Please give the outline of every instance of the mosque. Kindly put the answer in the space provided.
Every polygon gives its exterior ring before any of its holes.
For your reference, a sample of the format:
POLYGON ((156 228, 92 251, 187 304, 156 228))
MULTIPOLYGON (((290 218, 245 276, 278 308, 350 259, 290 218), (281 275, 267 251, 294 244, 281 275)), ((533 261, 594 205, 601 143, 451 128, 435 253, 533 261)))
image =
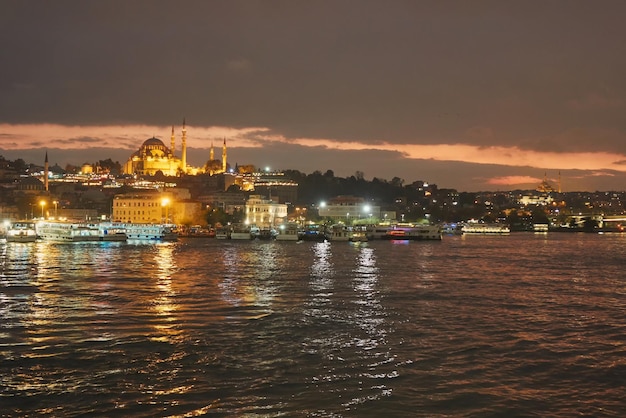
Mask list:
POLYGON ((181 140, 182 144, 181 154, 180 158, 175 155, 176 145, 176 136, 172 125, 171 144, 169 149, 160 139, 153 137, 146 140, 137 151, 133 153, 124 165, 123 170, 124 174, 153 176, 159 172, 167 176, 178 176, 186 174, 194 175, 201 174, 210 174, 210 175, 223 173, 228 170, 226 140, 224 139, 221 161, 214 158, 214 153, 213 144, 211 144, 210 155, 209 159, 203 167, 192 167, 187 164, 187 137, 185 120, 183 120, 182 136, 181 140))

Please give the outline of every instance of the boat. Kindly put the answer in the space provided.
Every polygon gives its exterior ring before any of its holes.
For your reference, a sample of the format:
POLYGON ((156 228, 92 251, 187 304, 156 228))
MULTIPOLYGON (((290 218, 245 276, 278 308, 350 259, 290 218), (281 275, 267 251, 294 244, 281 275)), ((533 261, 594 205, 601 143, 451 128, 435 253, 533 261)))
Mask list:
POLYGON ((330 227, 327 235, 329 241, 341 241, 358 242, 362 242, 367 241, 367 236, 365 231, 361 228, 357 227, 353 227, 342 224, 335 224, 330 227))
POLYGON ((311 241, 322 242, 327 240, 328 238, 327 234, 323 225, 315 224, 310 224, 305 226, 303 230, 299 232, 299 238, 304 241, 311 241))
POLYGON ((118 228, 124 231, 128 240, 159 241, 176 241, 178 238, 178 234, 176 230, 176 226, 171 224, 150 224, 128 223, 106 223, 111 228, 118 228))
POLYGON ((251 230, 250 226, 243 224, 233 224, 230 235, 230 240, 252 240, 254 237, 251 230))
POLYGON ((371 240, 442 240, 442 229, 440 225, 402 223, 401 224, 385 225, 372 225, 368 226, 365 233, 367 238, 371 240))
POLYGON ((276 237, 276 241, 297 241, 300 239, 298 233, 299 235, 299 229, 297 223, 289 223, 285 224, 281 224, 278 228, 278 234, 276 237))
POLYGON ((102 241, 100 234, 100 230, 98 226, 94 224, 77 222, 59 221, 38 221, 35 225, 37 235, 42 239, 47 241, 66 242, 79 242, 102 241))
POLYGON ((218 239, 230 239, 231 237, 231 232, 229 228, 227 227, 219 227, 215 229, 215 238, 218 239))
POLYGON ((367 235, 367 231, 365 227, 354 227, 353 226, 351 235, 349 241, 352 242, 367 242, 368 240, 367 235))
POLYGON ((6 236, 6 242, 35 242, 38 238, 34 222, 26 221, 19 221, 11 223, 7 229, 6 236))
POLYGON ((328 234, 328 241, 349 241, 352 234, 352 232, 349 227, 343 224, 335 224, 330 226, 328 234))
POLYGON ((507 234, 511 231, 508 225, 499 223, 473 223, 467 223, 462 226, 461 230, 463 234, 507 234))
POLYGON ((126 241, 128 238, 125 228, 114 224, 104 222, 97 224, 100 241, 126 241))
POLYGON ((259 229, 258 227, 253 233, 253 239, 264 240, 272 240, 276 238, 278 234, 276 230, 267 228, 259 229))
POLYGON ((365 227, 366 235, 367 239, 372 240, 377 240, 384 239, 392 228, 392 225, 368 225, 365 227))
POLYGON ((394 226, 388 230, 387 234, 382 238, 389 240, 442 240, 442 228, 438 225, 419 225, 421 224, 413 225, 403 225, 399 224, 394 226))

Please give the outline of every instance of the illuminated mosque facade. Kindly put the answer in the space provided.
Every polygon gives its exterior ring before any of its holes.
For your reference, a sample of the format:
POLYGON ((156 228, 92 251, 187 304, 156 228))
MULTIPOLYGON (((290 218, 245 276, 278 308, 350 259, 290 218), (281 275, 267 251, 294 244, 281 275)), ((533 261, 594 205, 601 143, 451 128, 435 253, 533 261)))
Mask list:
POLYGON ((175 155, 176 145, 176 135, 172 126, 171 145, 169 148, 160 139, 153 137, 146 140, 137 151, 133 153, 124 165, 123 170, 124 174, 144 176, 153 176, 160 172, 167 176, 179 176, 187 174, 193 175, 202 174, 218 174, 226 172, 228 168, 227 159, 227 155, 226 140, 224 139, 221 160, 214 160, 214 154, 213 143, 211 146, 209 160, 205 163, 203 167, 192 167, 187 164, 187 135, 185 121, 183 120, 181 152, 180 158, 175 155))

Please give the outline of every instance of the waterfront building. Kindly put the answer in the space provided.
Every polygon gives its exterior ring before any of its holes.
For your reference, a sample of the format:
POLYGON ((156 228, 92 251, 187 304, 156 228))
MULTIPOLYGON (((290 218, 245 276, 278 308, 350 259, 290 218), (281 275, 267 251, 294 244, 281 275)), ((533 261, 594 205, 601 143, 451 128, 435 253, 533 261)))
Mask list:
POLYGON ((246 202, 245 209, 245 222, 250 225, 255 225, 261 228, 269 228, 282 223, 287 217, 287 205, 285 204, 277 203, 271 200, 267 199, 260 195, 251 195, 246 202))
POLYGON ((148 224, 149 223, 197 224, 202 223, 202 206, 200 202, 191 199, 188 191, 184 189, 168 189, 168 192, 150 191, 114 195, 113 201, 111 218, 114 222, 148 224))

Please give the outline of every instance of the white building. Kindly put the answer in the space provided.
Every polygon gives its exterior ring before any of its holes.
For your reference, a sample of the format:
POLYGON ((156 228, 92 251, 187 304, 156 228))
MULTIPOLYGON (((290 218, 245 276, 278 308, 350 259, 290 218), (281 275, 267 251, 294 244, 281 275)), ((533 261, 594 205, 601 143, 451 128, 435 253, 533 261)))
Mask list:
POLYGON ((323 218, 331 218, 336 221, 343 221, 347 223, 362 219, 381 218, 381 212, 380 206, 376 206, 366 202, 363 198, 351 196, 337 196, 329 201, 320 204, 318 210, 319 216, 323 218))
POLYGON ((245 213, 246 217, 245 222, 250 225, 255 225, 262 228, 268 228, 276 225, 282 223, 287 216, 287 205, 273 202, 272 200, 266 200, 263 196, 257 195, 251 195, 246 202, 245 209, 245 213))

